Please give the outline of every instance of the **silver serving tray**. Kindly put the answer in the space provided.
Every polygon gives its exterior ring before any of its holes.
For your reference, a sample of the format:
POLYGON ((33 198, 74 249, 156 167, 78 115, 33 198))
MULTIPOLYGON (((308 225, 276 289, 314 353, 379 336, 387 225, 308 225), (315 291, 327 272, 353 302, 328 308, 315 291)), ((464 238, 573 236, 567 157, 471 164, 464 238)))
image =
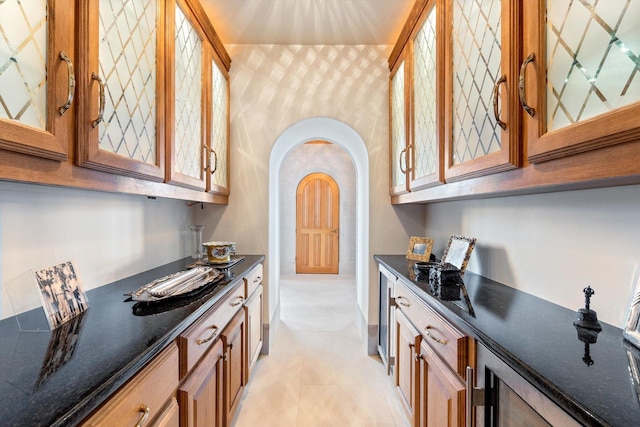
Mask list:
POLYGON ((217 270, 210 267, 202 266, 183 271, 159 278, 149 283, 130 293, 129 296, 135 301, 150 302, 161 301, 166 299, 183 295, 196 290, 206 285, 212 284, 224 278, 224 275, 217 270))

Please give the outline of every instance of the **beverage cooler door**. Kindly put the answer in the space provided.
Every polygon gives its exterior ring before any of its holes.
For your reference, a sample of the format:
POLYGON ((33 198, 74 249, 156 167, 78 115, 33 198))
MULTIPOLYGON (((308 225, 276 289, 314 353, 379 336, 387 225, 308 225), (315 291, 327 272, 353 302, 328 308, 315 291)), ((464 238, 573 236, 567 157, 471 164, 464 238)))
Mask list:
POLYGON ((493 353, 480 343, 477 343, 477 364, 476 381, 478 387, 473 386, 474 371, 471 367, 467 367, 467 379, 466 402, 467 426, 525 426, 536 427, 559 426, 581 426, 576 421, 493 353))

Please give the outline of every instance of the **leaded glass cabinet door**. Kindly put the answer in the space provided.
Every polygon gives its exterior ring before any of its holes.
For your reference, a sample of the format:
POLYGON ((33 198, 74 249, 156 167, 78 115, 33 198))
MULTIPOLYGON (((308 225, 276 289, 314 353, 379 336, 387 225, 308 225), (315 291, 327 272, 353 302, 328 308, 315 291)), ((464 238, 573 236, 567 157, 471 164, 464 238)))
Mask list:
POLYGON ((446 96, 445 179, 449 182, 499 172, 517 167, 519 163, 519 107, 517 103, 515 82, 518 50, 518 30, 519 2, 504 0, 449 0, 447 4, 446 31, 447 47, 446 96))
POLYGON ((410 160, 408 150, 408 123, 407 116, 408 112, 407 79, 407 62, 406 55, 402 54, 398 59, 391 71, 389 93, 390 91, 390 107, 389 111, 390 117, 390 191, 391 196, 408 192, 409 184, 409 172, 410 160))
POLYGON ((205 98, 206 87, 204 45, 205 37, 196 23, 196 19, 186 2, 179 0, 171 8, 167 18, 170 22, 172 34, 168 35, 169 42, 168 91, 168 152, 167 181, 179 185, 195 189, 206 190, 205 159, 204 150, 206 102, 205 98))
POLYGON ((207 146, 209 155, 207 168, 208 172, 208 191, 218 194, 225 195, 229 194, 229 115, 229 73, 213 52, 209 61, 210 67, 210 87, 209 93, 210 101, 210 107, 208 115, 210 119, 208 142, 207 146))
POLYGON ((75 86, 73 35, 73 11, 74 5, 72 0, 32 0, 28 1, 6 0, 0 2, 0 149, 18 152, 61 161, 66 160, 69 144, 72 140, 71 131, 73 125, 75 86))
POLYGON ((78 82, 81 95, 78 119, 78 150, 77 163, 82 166, 114 173, 157 181, 164 180, 164 133, 161 125, 164 114, 164 67, 160 66, 164 57, 164 2, 160 0, 88 0, 78 2, 79 10, 80 34, 78 44, 82 53, 78 82))
POLYGON ((525 130, 527 138, 529 161, 536 163, 611 145, 640 140, 640 2, 633 0, 598 0, 582 1, 560 0, 542 0, 535 2, 524 2, 524 12, 528 18, 525 22, 526 35, 521 68, 520 100, 525 110, 525 130))
POLYGON ((411 106, 411 123, 412 141, 410 150, 412 161, 410 189, 414 191, 440 184, 444 182, 443 169, 443 151, 441 145, 442 136, 443 100, 443 61, 439 60, 444 56, 442 40, 442 20, 438 13, 441 9, 439 2, 432 1, 425 11, 421 20, 417 25, 418 29, 411 37, 410 42, 413 66, 411 84, 412 99, 411 106))

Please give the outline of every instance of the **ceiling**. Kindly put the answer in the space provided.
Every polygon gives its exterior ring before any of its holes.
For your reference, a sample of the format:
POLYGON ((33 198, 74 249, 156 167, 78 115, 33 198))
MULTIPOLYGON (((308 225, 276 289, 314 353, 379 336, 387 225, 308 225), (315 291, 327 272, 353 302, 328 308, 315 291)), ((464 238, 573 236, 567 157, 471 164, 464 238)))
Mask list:
POLYGON ((325 45, 394 45, 413 4, 414 0, 200 0, 223 44, 278 44, 291 45, 302 44, 325 45))

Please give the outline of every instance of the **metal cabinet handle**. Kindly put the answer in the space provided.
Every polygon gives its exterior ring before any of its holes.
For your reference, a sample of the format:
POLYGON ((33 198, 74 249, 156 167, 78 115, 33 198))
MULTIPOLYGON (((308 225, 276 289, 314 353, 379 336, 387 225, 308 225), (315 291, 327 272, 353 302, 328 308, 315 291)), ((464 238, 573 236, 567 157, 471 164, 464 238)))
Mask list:
POLYGON ((235 302, 230 303, 231 306, 237 306, 243 303, 244 301, 244 297, 240 296, 239 296, 235 298, 235 302))
POLYGON ((466 369, 465 396, 465 427, 472 427, 476 425, 473 415, 473 407, 478 406, 485 406, 485 390, 482 388, 478 388, 474 386, 474 370, 471 366, 467 366, 466 369))
POLYGON ((399 163, 399 164, 401 172, 406 174, 407 170, 406 169, 406 154, 407 148, 405 148, 400 152, 399 163), (403 167, 402 161, 404 157, 405 163, 405 167, 403 167))
POLYGON ((96 80, 99 85, 99 108, 98 117, 92 121, 92 127, 96 128, 103 120, 105 105, 106 100, 104 83, 102 79, 94 72, 91 76, 92 80, 96 80))
POLYGON ((396 303, 398 303, 401 305, 406 307, 410 307, 411 305, 411 304, 407 302, 403 302, 403 301, 405 298, 401 296, 397 296, 395 299, 396 303))
POLYGON ((138 412, 143 414, 140 417, 135 426, 136 427, 142 427, 147 420, 150 414, 150 409, 147 405, 143 404, 139 406, 138 412))
POLYGON ((520 70, 518 87, 520 102, 524 110, 533 118, 535 114, 535 110, 533 107, 529 106, 526 100, 525 84, 526 72, 527 65, 535 60, 535 55, 536 54, 532 53, 522 62, 520 70))
POLYGON ((494 116, 497 124, 505 131, 508 125, 500 119, 499 115, 498 106, 499 92, 499 88, 501 84, 507 81, 506 75, 503 75, 496 83, 494 87, 493 96, 493 102, 494 116))
POLYGON ((64 105, 60 106, 58 109, 60 116, 64 115, 69 108, 70 108, 74 98, 75 94, 76 81, 75 76, 73 64, 72 60, 70 59, 64 51, 60 51, 58 57, 66 63, 68 72, 68 94, 67 99, 64 105))
POLYGON ((213 325, 209 327, 214 330, 213 331, 209 337, 202 339, 197 339, 196 342, 197 345, 201 345, 206 343, 212 340, 216 335, 219 329, 217 326, 213 325))
POLYGON ((210 172, 212 176, 217 170, 218 164, 218 158, 217 154, 215 150, 211 149, 210 155, 213 154, 214 156, 214 167, 210 169, 212 170, 210 172))
POLYGON ((258 283, 262 280, 261 276, 257 276, 253 281, 253 283, 258 283))
POLYGON ((433 335, 430 331, 433 327, 431 325, 427 325, 425 329, 426 333, 427 336, 433 340, 443 345, 445 345, 447 344, 447 340, 445 339, 439 338, 433 335))

